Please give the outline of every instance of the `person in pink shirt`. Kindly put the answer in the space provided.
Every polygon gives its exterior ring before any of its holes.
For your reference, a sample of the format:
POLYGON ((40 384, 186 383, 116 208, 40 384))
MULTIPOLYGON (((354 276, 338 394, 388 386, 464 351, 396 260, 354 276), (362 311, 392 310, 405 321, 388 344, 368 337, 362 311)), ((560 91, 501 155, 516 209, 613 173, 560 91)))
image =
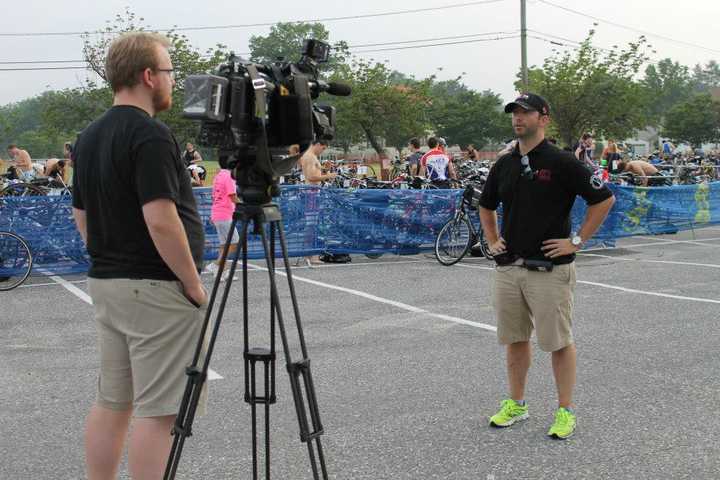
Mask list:
MULTIPOLYGON (((217 260, 209 264, 205 270, 207 273, 214 274, 218 271, 220 265, 225 244, 229 235, 232 233, 232 241, 228 253, 231 256, 236 251, 239 240, 239 236, 236 229, 231 232, 232 217, 235 210, 235 206, 239 201, 236 189, 236 183, 231 175, 231 171, 227 168, 227 158, 221 157, 219 161, 221 169, 215 177, 213 182, 211 216, 211 220, 217 231, 219 239, 219 251, 217 260)), ((221 280, 226 281, 228 271, 224 271, 221 280)))

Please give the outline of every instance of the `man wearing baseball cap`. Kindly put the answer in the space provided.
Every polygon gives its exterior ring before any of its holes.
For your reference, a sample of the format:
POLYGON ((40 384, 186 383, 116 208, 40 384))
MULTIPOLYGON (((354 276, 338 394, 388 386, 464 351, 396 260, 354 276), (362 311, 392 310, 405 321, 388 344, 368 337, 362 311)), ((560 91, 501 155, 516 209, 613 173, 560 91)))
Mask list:
POLYGON ((480 202, 480 216, 484 232, 497 264, 494 281, 494 304, 499 342, 506 348, 509 388, 509 397, 502 402, 501 409, 490 418, 490 426, 508 427, 529 417, 529 410, 525 400, 525 387, 531 360, 530 334, 535 330, 539 349, 551 352, 553 370, 558 396, 558 408, 548 435, 562 440, 573 434, 577 421, 572 400, 576 371, 576 351, 571 329, 575 278, 574 255, 602 224, 614 202, 612 193, 603 182, 597 182, 589 170, 569 152, 562 151, 545 139, 545 130, 550 121, 550 105, 539 94, 523 93, 505 107, 505 112, 512 114, 512 125, 518 141, 514 147, 499 158, 490 171, 480 202), (580 230, 571 234, 570 212, 578 194, 588 203, 586 216, 580 230), (502 232, 498 231, 496 210, 501 203, 503 211, 502 232))

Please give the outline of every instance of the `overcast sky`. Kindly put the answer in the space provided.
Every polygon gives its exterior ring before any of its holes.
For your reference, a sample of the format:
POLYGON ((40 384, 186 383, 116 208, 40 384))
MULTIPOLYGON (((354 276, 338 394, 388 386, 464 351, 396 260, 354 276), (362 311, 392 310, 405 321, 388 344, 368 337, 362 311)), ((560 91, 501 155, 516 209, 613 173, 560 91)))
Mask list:
MULTIPOLYGON (((8 64, 4 62, 75 60, 82 59, 82 41, 77 35, 55 36, 6 36, 12 33, 89 31, 101 28, 127 6, 153 28, 236 25, 364 15, 415 9, 445 7, 476 2, 472 0, 401 0, 329 1, 276 0, 272 2, 160 0, 106 0, 91 3, 84 0, 23 0, 3 10, 3 27, 0 33, 0 69, 44 66, 36 64, 8 64)), ((720 58, 717 22, 720 17, 720 3, 716 0, 595 0, 546 0, 528 0, 528 27, 532 36, 549 38, 553 35, 578 42, 583 39, 596 20, 564 10, 558 6, 580 11, 586 15, 670 38, 647 37, 657 51, 656 59, 670 57, 689 66, 720 58)), ((500 0, 496 2, 414 13, 324 22, 331 35, 331 41, 346 40, 350 46, 429 39, 425 44, 513 36, 518 34, 520 27, 520 0, 500 0), (481 37, 446 40, 431 40, 443 37, 474 35, 490 32, 508 32, 481 37)), ((510 39, 367 53, 360 55, 389 63, 393 69, 422 78, 434 73, 441 79, 454 78, 466 71, 464 83, 478 90, 491 89, 509 101, 515 94, 513 83, 520 64, 520 39, 510 39)), ((45 71, 0 71, 0 105, 30 97, 47 90, 79 86, 86 73, 82 70, 49 70, 45 71)), ((202 50, 222 42, 238 52, 247 52, 250 35, 267 35, 269 26, 186 32, 192 43, 202 50)), ((640 33, 599 21, 595 45, 606 48, 638 39, 640 33)), ((529 65, 541 64, 556 46, 542 40, 529 38, 529 65)), ((357 51, 417 45, 421 42, 354 49, 357 51)))

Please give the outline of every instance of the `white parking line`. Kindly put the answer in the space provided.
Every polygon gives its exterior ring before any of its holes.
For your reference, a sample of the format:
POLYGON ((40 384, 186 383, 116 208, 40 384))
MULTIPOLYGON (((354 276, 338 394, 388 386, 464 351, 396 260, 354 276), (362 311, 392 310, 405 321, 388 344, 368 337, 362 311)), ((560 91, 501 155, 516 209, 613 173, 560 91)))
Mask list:
MULTIPOLYGON (((377 302, 393 306, 397 308, 411 312, 425 315, 456 323, 495 332, 498 329, 494 326, 478 322, 475 322, 460 318, 431 312, 421 308, 381 297, 357 290, 330 284, 306 278, 293 275, 293 280, 310 284, 321 287, 339 291, 371 300, 377 302)), ((253 269, 267 271, 267 268, 252 265, 253 269)), ((287 275, 279 270, 275 272, 279 275, 285 276, 287 275)))
POLYGON ((69 291, 86 303, 92 305, 92 301, 90 296, 82 290, 77 287, 71 283, 59 276, 52 275, 50 272, 43 270, 38 270, 42 273, 48 276, 49 278, 69 291))
POLYGON ((659 242, 670 243, 688 243, 692 244, 697 243, 701 245, 705 245, 701 242, 705 241, 720 240, 720 237, 716 237, 707 239, 680 240, 676 240, 661 238, 652 237, 644 236, 636 236, 636 238, 647 240, 654 240, 659 242))
POLYGON ((577 280, 578 283, 622 291, 630 293, 636 293, 645 295, 661 297, 682 300, 706 303, 720 304, 720 300, 684 296, 645 291, 641 290, 631 289, 623 287, 594 282, 584 281, 577 280))
MULTIPOLYGON (((45 274, 49 276, 49 278, 65 288, 86 303, 92 306, 92 300, 90 296, 86 293, 71 283, 59 276, 54 276, 45 271, 40 270, 40 272, 45 274)), ((223 377, 213 370, 208 368, 208 380, 212 380, 223 379, 223 377)))
MULTIPOLYGON (((424 260, 403 260, 401 261, 377 262, 368 262, 340 264, 332 264, 316 265, 312 267, 303 266, 293 267, 293 270, 308 269, 346 268, 351 267, 386 265, 422 263, 425 263, 424 260)), ((54 283, 36 283, 20 286, 17 288, 30 288, 52 286, 56 286, 60 285, 59 281, 54 283)), ((86 283, 87 280, 78 280, 68 281, 63 279, 63 281, 72 284, 79 284, 86 283)), ((214 276, 214 274, 203 273, 200 275, 203 277, 214 276)), ((52 276, 50 272, 41 272, 48 276, 52 276)), ((251 262, 250 265, 254 265, 251 262)))
MULTIPOLYGON (((17 288, 29 288, 47 286, 58 286, 59 284, 55 282, 51 283, 36 283, 25 285, 21 285, 17 288)), ((78 281, 68 281, 68 283, 73 284, 87 283, 86 282, 86 280, 80 280, 78 281)))
POLYGON ((583 253, 581 252, 577 255, 595 257, 611 259, 621 261, 626 261, 648 263, 652 263, 667 264, 676 265, 695 266, 711 268, 720 268, 720 264, 710 264, 689 262, 675 261, 653 260, 648 259, 626 258, 614 256, 598 254, 588 253, 583 253))
MULTIPOLYGON (((645 295, 697 302, 706 303, 720 304, 720 300, 685 296, 668 294, 634 289, 594 282, 577 280, 577 283, 622 291, 629 293, 635 293, 645 295)), ((468 265, 464 265, 458 264, 460 267, 483 270, 494 270, 494 268, 486 267, 479 267, 468 265)))
POLYGON ((720 236, 711 238, 698 240, 677 240, 655 239, 653 240, 661 240, 650 243, 631 244, 625 245, 620 245, 613 247, 599 247, 582 250, 582 252, 602 251, 606 250, 625 249, 650 246, 664 246, 674 244, 694 244, 707 247, 718 247, 718 245, 712 244, 705 244, 702 242, 707 242, 720 240, 720 236))

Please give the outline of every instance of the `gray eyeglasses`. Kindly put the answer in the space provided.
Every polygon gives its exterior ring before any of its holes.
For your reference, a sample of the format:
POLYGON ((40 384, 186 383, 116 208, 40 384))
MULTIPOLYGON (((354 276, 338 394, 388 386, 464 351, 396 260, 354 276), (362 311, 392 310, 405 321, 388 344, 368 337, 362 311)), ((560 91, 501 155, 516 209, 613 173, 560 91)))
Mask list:
POLYGON ((527 180, 533 180, 535 175, 535 173, 532 169, 531 170, 529 157, 527 155, 523 155, 521 159, 521 165, 525 168, 523 169, 521 176, 527 180))
POLYGON ((176 75, 175 70, 172 68, 167 69, 161 68, 157 68, 159 69, 155 69, 155 71, 168 73, 171 79, 175 79, 176 75))

